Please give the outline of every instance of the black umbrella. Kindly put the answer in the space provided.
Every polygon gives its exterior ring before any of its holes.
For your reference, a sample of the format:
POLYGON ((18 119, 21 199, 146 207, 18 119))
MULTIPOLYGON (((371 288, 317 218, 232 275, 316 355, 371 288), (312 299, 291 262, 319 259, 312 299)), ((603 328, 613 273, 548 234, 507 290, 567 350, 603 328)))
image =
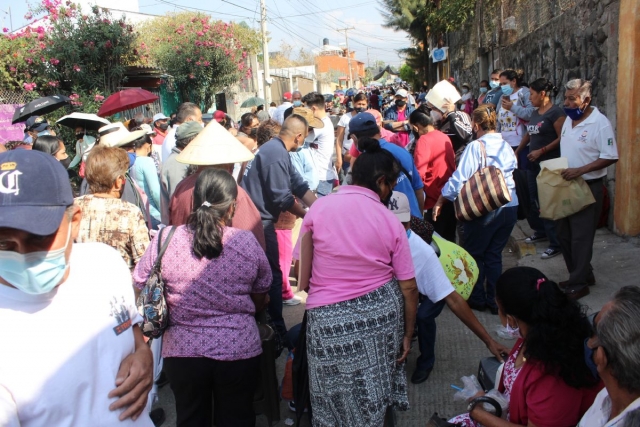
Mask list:
POLYGON ((69 104, 72 100, 68 97, 63 95, 54 95, 52 96, 42 97, 28 103, 21 107, 16 109, 12 120, 12 124, 26 121, 29 117, 43 115, 49 113, 69 104))

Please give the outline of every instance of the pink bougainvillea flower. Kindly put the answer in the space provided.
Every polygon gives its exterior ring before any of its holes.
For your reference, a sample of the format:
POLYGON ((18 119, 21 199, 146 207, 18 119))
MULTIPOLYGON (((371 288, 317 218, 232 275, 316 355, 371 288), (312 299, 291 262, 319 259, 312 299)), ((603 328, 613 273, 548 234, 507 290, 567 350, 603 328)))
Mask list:
POLYGON ((28 20, 32 19, 32 14, 33 13, 29 12, 28 13, 24 15, 24 19, 28 20))
POLYGON ((78 94, 74 93, 70 95, 69 94, 69 98, 72 100, 76 100, 80 98, 80 96, 78 94))
POLYGON ((209 61, 205 61, 204 64, 204 66, 208 66, 206 67, 210 66, 210 62, 209 61))
POLYGON ((105 99, 104 96, 97 94, 96 94, 94 98, 94 99, 96 102, 100 102, 104 100, 105 99))
POLYGON ((36 85, 36 83, 24 83, 23 86, 26 91, 33 91, 35 89, 36 85))
POLYGON ((76 64, 74 64, 73 69, 74 71, 79 72, 81 71, 81 68, 76 64))
POLYGON ((58 87, 59 85, 60 84, 56 81, 50 81, 48 82, 49 86, 54 87, 58 87))
POLYGON ((10 69, 11 73, 12 72, 18 71, 17 70, 15 67, 11 66, 10 69))
POLYGON ((108 41, 105 44, 105 48, 110 49, 112 48, 112 42, 110 40, 106 40, 108 41))
POLYGON ((49 61, 53 66, 58 65, 60 61, 58 59, 54 58, 53 58, 49 61))
POLYGON ((4 33, 8 33, 9 32, 9 28, 4 27, 3 30, 4 33))
POLYGON ((191 79, 195 79, 195 78, 194 74, 189 74, 189 78, 191 79))
POLYGON ((196 33, 198 37, 201 37, 205 34, 201 31, 199 31, 196 33))

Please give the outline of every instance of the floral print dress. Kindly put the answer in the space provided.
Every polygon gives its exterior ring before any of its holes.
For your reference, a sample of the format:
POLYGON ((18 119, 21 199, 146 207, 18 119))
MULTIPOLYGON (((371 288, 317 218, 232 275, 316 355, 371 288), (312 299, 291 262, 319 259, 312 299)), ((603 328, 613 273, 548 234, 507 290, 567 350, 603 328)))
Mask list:
MULTIPOLYGON (((505 389, 503 393, 508 402, 510 399, 510 393, 521 368, 516 368, 515 363, 519 353, 521 351, 522 345, 505 361, 503 376, 503 382, 505 389)), ((449 420, 449 423, 457 424, 462 427, 482 427, 482 424, 472 421, 468 413, 459 415, 449 420)), ((507 418, 508 420, 508 413, 507 418)))

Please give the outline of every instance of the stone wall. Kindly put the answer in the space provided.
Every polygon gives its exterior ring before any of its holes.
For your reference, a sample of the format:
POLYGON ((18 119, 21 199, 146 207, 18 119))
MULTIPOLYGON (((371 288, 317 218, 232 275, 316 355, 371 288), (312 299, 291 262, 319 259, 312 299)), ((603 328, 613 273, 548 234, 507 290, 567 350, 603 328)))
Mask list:
MULTIPOLYGON (((486 64, 487 68, 492 69, 491 59, 498 68, 519 68, 524 70, 526 82, 542 77, 548 78, 561 89, 554 101, 557 105, 563 102, 562 85, 572 78, 585 78, 593 81, 593 105, 599 108, 610 120, 615 130, 616 124, 616 100, 618 65, 618 28, 620 0, 576 0, 574 5, 560 13, 556 0, 544 0, 531 4, 542 9, 542 3, 546 2, 555 7, 550 14, 552 19, 539 23, 539 27, 527 34, 520 33, 518 38, 513 36, 517 30, 510 31, 486 25, 486 13, 483 23, 478 18, 480 14, 461 31, 450 34, 448 40, 452 74, 460 84, 468 81, 475 89, 476 96, 479 85, 481 64, 486 64), (485 62, 481 62, 479 54, 479 39, 487 46, 486 41, 491 39, 492 34, 483 34, 483 29, 492 33, 497 46, 492 49, 485 49, 485 62)), ((609 168, 607 185, 612 201, 615 195, 615 165, 609 168)), ((518 9, 514 9, 515 18, 519 22, 518 9)))

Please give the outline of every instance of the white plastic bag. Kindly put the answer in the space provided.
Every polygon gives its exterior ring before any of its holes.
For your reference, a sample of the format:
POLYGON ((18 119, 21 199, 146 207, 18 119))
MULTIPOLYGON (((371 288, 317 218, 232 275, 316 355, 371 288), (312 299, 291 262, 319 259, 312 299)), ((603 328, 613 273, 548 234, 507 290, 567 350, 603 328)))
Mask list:
POLYGON ((467 401, 477 395, 478 393, 484 391, 477 379, 475 375, 461 377, 464 387, 462 390, 458 391, 454 394, 454 400, 458 400, 467 401))

